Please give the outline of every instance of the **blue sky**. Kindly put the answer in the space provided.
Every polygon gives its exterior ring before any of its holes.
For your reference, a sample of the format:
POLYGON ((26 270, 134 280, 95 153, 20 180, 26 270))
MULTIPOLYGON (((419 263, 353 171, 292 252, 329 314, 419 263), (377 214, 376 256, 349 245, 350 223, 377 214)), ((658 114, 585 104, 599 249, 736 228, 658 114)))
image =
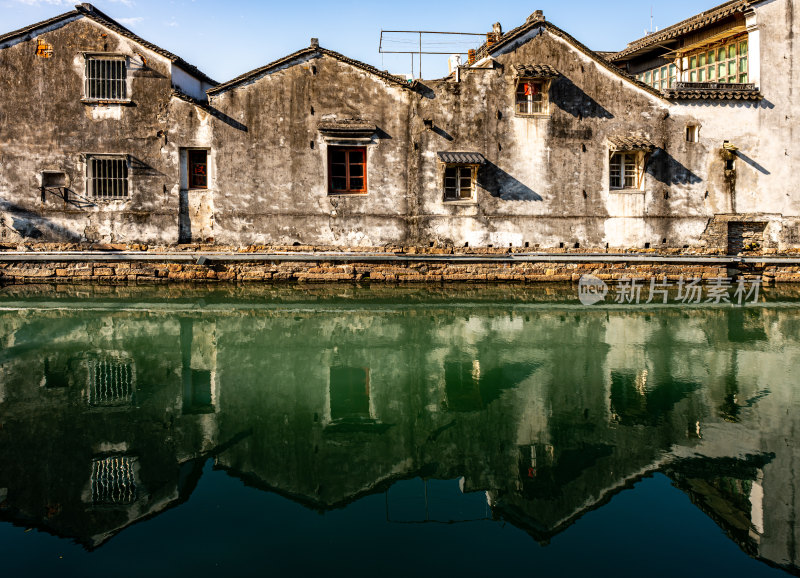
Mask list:
MULTIPOLYGON (((262 1, 246 0, 94 0, 96 6, 146 39, 179 55, 219 81, 225 81, 309 45, 310 37, 318 37, 322 46, 397 74, 411 73, 410 56, 378 54, 380 30, 428 30, 484 33, 490 31, 493 23, 499 21, 505 31, 518 26, 536 9, 543 10, 547 19, 595 50, 620 50, 630 41, 642 36, 649 27, 652 6, 655 26, 662 28, 719 4, 724 0, 549 0, 490 2, 483 0, 458 0, 450 2, 437 2, 430 0, 407 0, 393 3, 346 0, 262 1)), ((70 11, 76 2, 62 0, 0 0, 0 34, 70 11)), ((428 56, 422 61, 425 78, 440 78, 447 73, 447 56, 428 56)), ((437 49, 450 50, 453 46, 437 45, 437 49)))

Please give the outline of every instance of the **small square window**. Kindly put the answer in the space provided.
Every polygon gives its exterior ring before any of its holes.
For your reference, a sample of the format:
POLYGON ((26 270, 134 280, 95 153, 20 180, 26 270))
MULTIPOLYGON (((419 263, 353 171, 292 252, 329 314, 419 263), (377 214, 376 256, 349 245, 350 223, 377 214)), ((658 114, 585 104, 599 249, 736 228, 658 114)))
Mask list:
POLYGON ((328 147, 329 180, 329 194, 363 194, 367 193, 366 147, 351 148, 347 147, 328 147))
POLYGON ((444 201, 457 201, 474 200, 475 196, 475 188, 477 167, 468 165, 445 165, 443 186, 444 190, 444 201))
POLYGON ((697 125, 688 125, 686 128, 686 141, 692 143, 699 142, 699 137, 700 127, 697 125))
POLYGON ((549 81, 532 79, 520 79, 517 84, 516 93, 516 113, 520 115, 534 115, 539 114, 544 115, 548 114, 548 97, 549 81))
POLYGON ((87 55, 85 63, 85 86, 84 97, 88 100, 119 102, 128 100, 127 85, 127 64, 125 56, 93 56, 87 55))

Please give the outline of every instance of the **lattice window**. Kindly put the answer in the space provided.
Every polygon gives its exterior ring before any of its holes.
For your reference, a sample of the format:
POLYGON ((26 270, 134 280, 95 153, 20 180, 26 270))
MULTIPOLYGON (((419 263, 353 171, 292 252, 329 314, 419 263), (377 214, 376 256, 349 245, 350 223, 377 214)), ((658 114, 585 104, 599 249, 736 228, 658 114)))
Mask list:
POLYGON ((137 488, 134 468, 135 458, 127 456, 113 456, 105 458, 93 460, 91 478, 92 502, 96 505, 128 505, 136 502, 137 488))
POLYGON ((127 101, 127 72, 126 59, 122 57, 109 57, 87 56, 85 67, 85 99, 108 101, 127 101))
POLYGON ((134 391, 134 370, 132 362, 113 359, 93 359, 88 361, 88 368, 89 372, 87 401, 90 406, 99 407, 110 407, 130 405, 133 401, 134 391))
POLYGON ((128 169, 128 159, 124 157, 89 156, 87 160, 87 182, 89 195, 95 198, 104 199, 114 199, 127 198, 129 194, 128 169))
POLYGON ((723 45, 688 56, 688 82, 749 83, 748 42, 747 38, 738 38, 723 45))

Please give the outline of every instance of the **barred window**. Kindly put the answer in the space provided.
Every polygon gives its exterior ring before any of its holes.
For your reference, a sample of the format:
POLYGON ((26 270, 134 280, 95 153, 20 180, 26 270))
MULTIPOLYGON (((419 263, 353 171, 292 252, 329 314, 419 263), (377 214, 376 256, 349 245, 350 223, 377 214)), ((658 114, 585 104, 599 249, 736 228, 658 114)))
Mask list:
POLYGON ((92 462, 91 484, 92 492, 92 502, 96 505, 112 506, 129 505, 136 501, 137 493, 137 487, 134 468, 136 458, 125 456, 114 456, 101 459, 97 459, 92 462))
POLYGON ((120 101, 127 100, 127 74, 126 61, 124 57, 101 57, 87 56, 85 72, 85 98, 94 100, 113 101, 120 101))
POLYGON ((88 371, 89 369, 87 400, 90 406, 97 407, 110 407, 130 405, 133 401, 134 389, 134 368, 131 362, 110 358, 103 359, 92 359, 88 361, 88 371))
POLYGON ((128 160, 124 157, 99 157, 89 156, 87 160, 87 188, 90 196, 100 199, 110 199, 127 198, 129 193, 128 172, 128 160))

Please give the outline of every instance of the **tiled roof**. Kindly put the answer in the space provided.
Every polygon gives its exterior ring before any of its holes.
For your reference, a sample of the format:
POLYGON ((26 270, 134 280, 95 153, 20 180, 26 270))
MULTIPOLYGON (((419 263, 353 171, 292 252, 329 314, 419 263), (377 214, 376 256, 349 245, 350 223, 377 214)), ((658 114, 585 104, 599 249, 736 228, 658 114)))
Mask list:
POLYGON ((35 34, 38 30, 52 26, 79 16, 84 16, 102 25, 120 35, 136 42, 145 48, 166 58, 190 74, 212 85, 219 84, 201 71, 178 56, 162 48, 143 39, 108 16, 89 3, 83 3, 75 6, 75 10, 50 19, 0 36, 0 44, 16 38, 35 34))
POLYGON ((668 99, 683 100, 760 100, 764 97, 757 89, 744 91, 740 90, 708 89, 668 89, 663 92, 668 99))
POLYGON ((645 137, 629 135, 625 136, 615 137, 608 137, 609 144, 612 150, 621 151, 644 151, 651 152, 656 148, 654 143, 645 137))
POLYGON ((664 96, 661 92, 623 72, 623 71, 597 52, 593 51, 572 36, 556 26, 545 20, 531 19, 524 24, 505 33, 498 42, 490 46, 484 44, 478 51, 478 59, 491 55, 528 32, 538 27, 562 39, 579 51, 593 60, 608 71, 656 97, 663 100, 664 96))
POLYGON ((514 69, 518 77, 537 78, 556 78, 560 76, 560 74, 554 67, 544 64, 536 64, 532 65, 515 65, 514 69))
POLYGON ((608 57, 612 62, 622 60, 629 55, 655 45, 671 40, 688 33, 705 27, 738 13, 744 12, 756 0, 731 0, 723 4, 635 41, 628 44, 626 48, 608 57))
POLYGON ((215 87, 208 91, 208 95, 215 95, 266 74, 272 70, 288 64, 299 57, 316 55, 326 55, 365 71, 393 84, 413 90, 418 86, 417 82, 410 83, 404 78, 396 76, 367 64, 347 57, 334 51, 312 45, 261 67, 253 70, 215 87))
POLYGON ((437 154, 440 161, 446 164, 485 164, 486 160, 484 156, 480 153, 474 152, 438 152, 437 154))

